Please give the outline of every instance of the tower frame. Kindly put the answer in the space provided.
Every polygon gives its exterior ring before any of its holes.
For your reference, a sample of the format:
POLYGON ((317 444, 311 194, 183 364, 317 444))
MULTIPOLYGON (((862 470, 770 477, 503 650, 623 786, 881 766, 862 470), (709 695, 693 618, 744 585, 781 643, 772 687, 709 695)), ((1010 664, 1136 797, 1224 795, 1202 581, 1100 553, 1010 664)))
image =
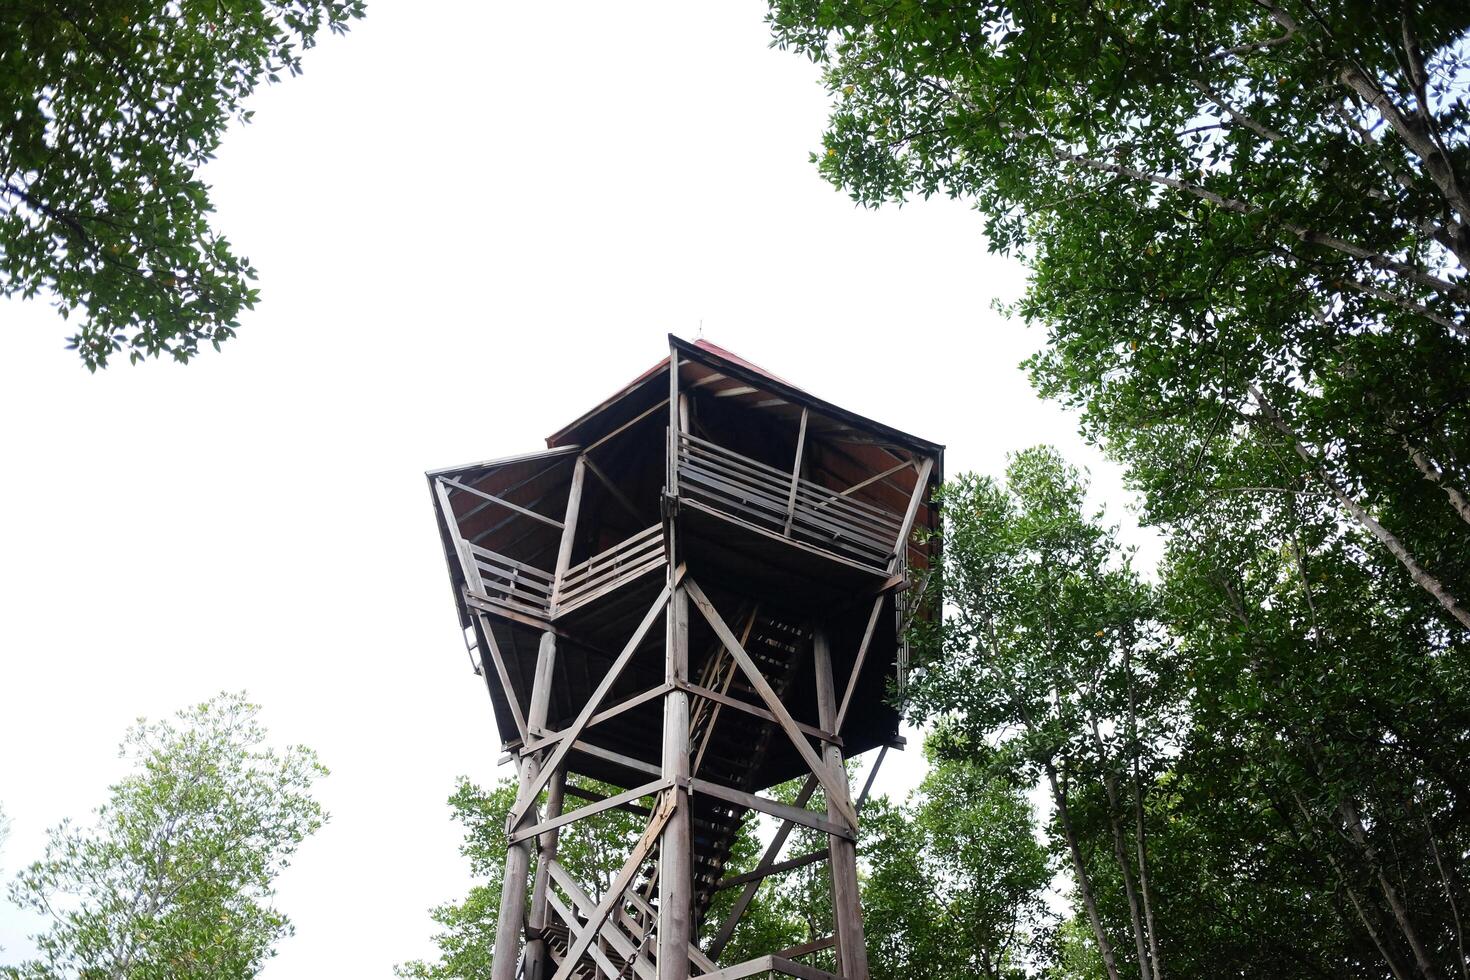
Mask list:
POLYGON ((906 666, 905 627, 920 610, 921 579, 936 563, 937 521, 932 492, 942 477, 942 447, 826 403, 718 347, 671 338, 669 358, 548 440, 547 452, 427 473, 470 658, 487 687, 519 788, 506 824, 507 852, 491 980, 738 978, 771 974, 821 980, 868 980, 856 851, 860 810, 887 750, 902 744, 887 694, 906 666), (763 880, 822 861, 830 864, 833 918, 830 935, 734 964, 719 964, 763 880), (595 897, 556 859, 561 829, 615 809, 639 812, 647 823, 609 887, 595 897), (755 868, 724 874, 733 828, 751 810, 775 819, 776 830, 755 868), (781 852, 796 826, 826 835, 826 848, 782 860, 781 852), (866 786, 854 800, 843 760, 876 749, 866 786), (700 922, 717 891, 740 889, 721 922, 700 922), (795 777, 804 780, 793 804, 760 795, 760 789, 795 777), (576 773, 626 788, 602 797, 576 785, 576 773), (771 465, 788 423, 794 445, 788 468, 771 465), (762 455, 747 455, 717 440, 705 424, 762 455), (657 523, 636 530, 651 514, 647 492, 657 480, 657 523), (804 961, 829 949, 835 973, 804 961), (729 744, 754 748, 746 760, 727 759, 729 744), (662 671, 654 664, 662 624, 662 671), (820 791, 825 810, 807 806, 820 791), (586 801, 567 810, 569 795, 586 801))

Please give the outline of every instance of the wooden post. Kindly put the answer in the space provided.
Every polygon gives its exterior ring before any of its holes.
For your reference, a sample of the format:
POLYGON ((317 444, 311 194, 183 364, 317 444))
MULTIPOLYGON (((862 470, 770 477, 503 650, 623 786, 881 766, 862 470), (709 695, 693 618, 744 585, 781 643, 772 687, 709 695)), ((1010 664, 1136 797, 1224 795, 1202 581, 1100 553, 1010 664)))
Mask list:
POLYGON ((787 538, 791 535, 804 452, 809 410, 804 406, 801 412, 797 442, 786 509, 787 511, 783 532, 787 538))
MULTIPOLYGON (((837 939, 840 974, 845 980, 869 980, 869 975, 860 905, 855 842, 829 833, 829 857, 833 895, 834 923, 837 939)), ((831 730, 836 725, 837 711, 829 635, 824 627, 814 630, 814 662, 820 727, 831 730)), ((825 762, 845 794, 848 785, 840 747, 826 742, 823 748, 825 762)), ((851 808, 850 799, 833 800, 829 789, 827 803, 829 819, 836 823, 844 821, 842 802, 851 808)))
MULTIPOLYGON (((667 790, 674 798, 672 813, 664 827, 659 852, 658 957, 658 980, 687 980, 689 973, 689 947, 692 936, 692 847, 689 802, 690 753, 688 693, 677 686, 665 696, 662 776, 673 784, 667 790)), ((688 682, 688 599, 683 584, 676 587, 667 608, 666 683, 683 684, 688 682)))
POLYGON ((560 598, 564 578, 569 567, 574 545, 580 509, 580 505, 588 460, 584 454, 578 457, 574 465, 555 569, 551 600, 553 615, 560 598))
MULTIPOLYGON (((532 840, 528 839, 508 845, 502 888, 501 901, 490 980, 516 980, 517 952, 524 924, 527 884, 532 840)), ((546 724, 555 654, 555 634, 546 631, 541 638, 527 726, 531 732, 543 731, 546 724)), ((534 754, 528 754, 520 760, 520 791, 524 796, 538 782, 541 771, 540 759, 534 754)), ((528 806, 523 819, 529 819, 534 812, 534 806, 528 806)))
MULTIPOLYGON (((544 980, 548 959, 545 941, 541 934, 549 923, 547 894, 551 862, 555 861, 558 846, 559 828, 553 828, 540 835, 536 866, 528 924, 531 937, 527 942, 525 980, 544 980)), ((564 773, 555 773, 548 785, 545 817, 549 819, 559 816, 562 810, 565 782, 564 773)))

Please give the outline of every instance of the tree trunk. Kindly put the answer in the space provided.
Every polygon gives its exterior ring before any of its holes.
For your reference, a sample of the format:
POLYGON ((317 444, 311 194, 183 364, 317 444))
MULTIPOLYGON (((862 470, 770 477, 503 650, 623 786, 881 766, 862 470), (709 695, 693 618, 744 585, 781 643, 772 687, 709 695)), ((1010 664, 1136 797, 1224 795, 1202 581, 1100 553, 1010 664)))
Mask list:
POLYGON ((1045 767, 1052 795, 1067 842, 1083 903, 1089 918, 1109 980, 1120 980, 1115 954, 1103 928, 1092 887, 1076 837, 1067 806, 1066 797, 1059 784, 1054 766, 1047 760, 1045 767))
POLYGON ((1405 568, 1413 581, 1432 596, 1466 629, 1470 629, 1470 610, 1466 610, 1442 582, 1423 568, 1397 537, 1379 522, 1360 504, 1341 489, 1336 480, 1306 447, 1295 431, 1266 399, 1263 393, 1254 385, 1249 385, 1248 389, 1264 416, 1277 431, 1286 437, 1295 453, 1306 463, 1314 476, 1358 523, 1382 543, 1405 568))
POLYGON ((1345 798, 1341 803, 1339 809, 1347 824, 1350 834, 1362 850, 1375 875, 1400 931, 1409 945, 1421 973, 1429 980, 1443 980, 1442 975, 1431 960, 1409 917, 1407 909, 1380 862, 1375 848, 1368 839, 1356 809, 1351 800, 1345 798))

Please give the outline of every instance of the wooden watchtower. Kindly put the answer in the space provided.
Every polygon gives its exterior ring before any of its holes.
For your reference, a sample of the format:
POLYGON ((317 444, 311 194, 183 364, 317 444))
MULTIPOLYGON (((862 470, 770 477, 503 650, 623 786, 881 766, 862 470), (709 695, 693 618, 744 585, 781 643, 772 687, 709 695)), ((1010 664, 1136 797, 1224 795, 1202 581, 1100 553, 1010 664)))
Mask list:
POLYGON ((487 685, 501 737, 519 769, 520 793, 508 821, 508 852, 492 980, 741 978, 760 974, 868 980, 854 846, 861 797, 852 799, 842 760, 896 743, 899 719, 885 696, 907 661, 902 638, 913 582, 936 562, 935 544, 916 542, 916 528, 938 526, 931 493, 941 478, 943 448, 823 401, 712 344, 671 339, 669 357, 551 437, 546 451, 428 473, 459 614, 475 668, 487 685), (764 877, 825 859, 832 863, 833 933, 822 941, 723 968, 716 963, 764 877), (647 814, 647 827, 609 889, 594 898, 556 861, 558 828, 615 808, 647 814), (775 816, 781 827, 754 871, 727 876, 725 862, 740 822, 751 809, 775 816), (818 853, 781 860, 781 849, 795 824, 825 832, 830 845, 818 853), (567 774, 582 774, 626 790, 601 798, 566 783, 567 774), (775 802, 760 791, 805 776, 796 806, 775 802), (703 921, 717 891, 741 888, 723 922, 703 921), (834 946, 839 975, 819 970, 799 958, 834 946), (819 787, 827 804, 821 813, 806 806, 819 787))

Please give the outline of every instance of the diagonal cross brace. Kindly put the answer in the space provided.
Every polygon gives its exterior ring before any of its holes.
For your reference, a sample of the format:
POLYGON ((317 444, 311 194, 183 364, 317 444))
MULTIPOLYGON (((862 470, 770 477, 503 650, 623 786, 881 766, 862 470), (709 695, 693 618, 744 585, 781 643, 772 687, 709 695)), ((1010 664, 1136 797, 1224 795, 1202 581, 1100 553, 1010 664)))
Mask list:
POLYGON ((548 762, 543 765, 536 779, 527 784, 526 791, 518 798, 507 819, 507 833, 512 835, 526 818, 537 796, 560 766, 566 755, 583 731, 631 659, 650 629, 669 601, 674 582, 664 587, 622 651, 612 664, 562 739, 557 745, 548 762))
POLYGON ((602 899, 572 943, 564 960, 552 980, 568 980, 595 937, 601 932, 603 924, 616 905, 624 900, 623 895, 647 857, 648 852, 658 840, 664 826, 672 815, 677 804, 677 794, 668 790, 642 836, 602 899))
POLYGON ((857 814, 849 799, 844 774, 842 783, 814 751, 785 706, 714 607, 693 579, 689 578, 684 582, 689 596, 709 623, 740 667, 814 775, 818 778, 827 796, 855 835, 858 825, 857 814))

